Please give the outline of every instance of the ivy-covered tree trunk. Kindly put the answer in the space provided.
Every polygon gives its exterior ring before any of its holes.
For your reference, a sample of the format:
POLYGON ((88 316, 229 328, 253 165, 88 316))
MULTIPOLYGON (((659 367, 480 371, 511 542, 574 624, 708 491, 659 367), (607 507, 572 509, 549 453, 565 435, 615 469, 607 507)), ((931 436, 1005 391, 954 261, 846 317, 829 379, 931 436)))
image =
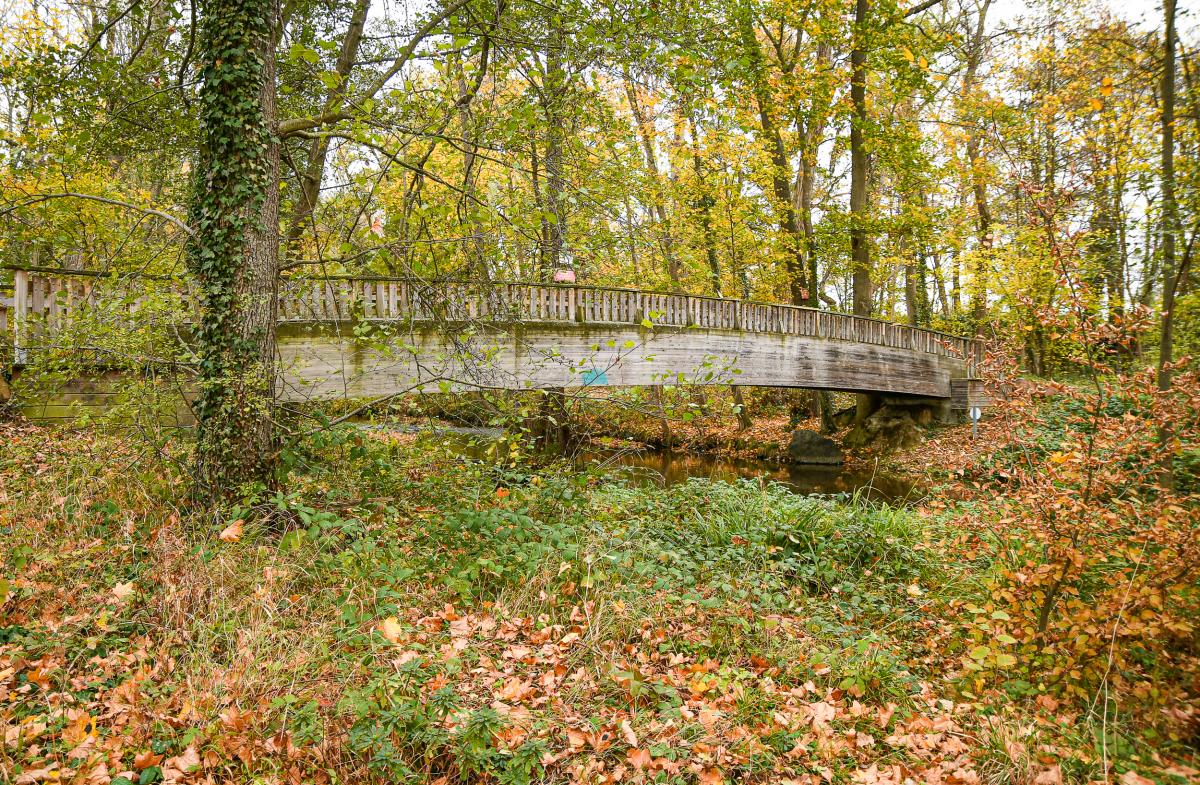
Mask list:
POLYGON ((202 315, 199 338, 201 392, 198 402, 197 482, 201 492, 213 496, 237 494, 271 485, 276 453, 272 416, 276 379, 276 324, 279 239, 278 140, 276 136, 274 30, 278 16, 276 0, 208 0, 202 8, 201 38, 202 80, 200 111, 201 140, 190 214, 196 231, 187 261, 202 290, 202 315))

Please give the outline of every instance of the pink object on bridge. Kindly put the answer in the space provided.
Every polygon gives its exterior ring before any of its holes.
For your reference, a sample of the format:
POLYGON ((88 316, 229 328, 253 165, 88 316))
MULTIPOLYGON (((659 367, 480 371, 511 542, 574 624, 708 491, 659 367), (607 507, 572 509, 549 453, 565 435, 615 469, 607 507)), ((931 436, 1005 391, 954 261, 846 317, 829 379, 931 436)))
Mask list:
POLYGON ((574 270, 568 269, 558 269, 553 276, 553 282, 560 283, 576 283, 576 275, 574 270))

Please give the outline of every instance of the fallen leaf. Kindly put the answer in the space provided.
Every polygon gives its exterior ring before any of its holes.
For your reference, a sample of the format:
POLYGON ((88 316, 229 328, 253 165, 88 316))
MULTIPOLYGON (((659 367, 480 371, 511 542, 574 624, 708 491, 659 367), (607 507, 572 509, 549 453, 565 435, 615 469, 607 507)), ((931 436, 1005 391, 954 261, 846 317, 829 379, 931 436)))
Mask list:
POLYGON ((156 754, 150 750, 146 750, 135 755, 134 760, 134 766, 136 770, 140 771, 153 766, 158 766, 162 761, 164 757, 162 754, 156 754))
POLYGON ((883 708, 879 709, 877 717, 878 727, 884 730, 890 722, 893 715, 897 707, 895 703, 890 702, 883 708))
POLYGON ((638 745, 638 739, 628 720, 622 720, 620 723, 620 729, 627 744, 631 747, 636 748, 638 745))
POLYGON ((652 761, 652 757, 648 750, 635 748, 628 751, 627 756, 627 760, 636 770, 640 771, 651 765, 652 761))
POLYGON ((235 707, 231 707, 219 713, 219 717, 223 725, 228 729, 235 732, 240 732, 248 728, 252 719, 252 714, 247 711, 240 711, 235 707))
POLYGON ((383 620, 379 626, 379 632, 388 641, 395 644, 400 642, 403 637, 403 628, 396 616, 390 616, 383 620))
POLYGON ((59 771, 54 768, 48 768, 44 769, 35 769, 27 770, 14 779, 14 785, 28 785, 53 779, 58 780, 59 771))
POLYGON ((168 781, 182 774, 186 774, 198 768, 201 764, 199 755, 194 746, 189 746, 180 755, 167 759, 163 766, 164 779, 168 781))
POLYGON ((568 744, 572 752, 577 752, 581 750, 586 746, 587 740, 587 735, 582 731, 572 728, 567 729, 568 744))
POLYGON ((126 582, 124 583, 118 583, 113 587, 112 592, 118 601, 118 602, 122 602, 135 593, 135 590, 133 582, 126 582))
POLYGON ((512 702, 519 702, 523 700, 533 692, 532 686, 528 680, 522 680, 515 676, 507 680, 497 695, 502 700, 512 702))
POLYGON ((242 519, 237 519, 223 530, 219 535, 219 539, 225 542, 236 542, 242 538, 244 523, 242 519))
POLYGON ((97 736, 94 718, 89 714, 83 712, 64 728, 62 734, 62 739, 69 747, 76 747, 88 739, 97 736))

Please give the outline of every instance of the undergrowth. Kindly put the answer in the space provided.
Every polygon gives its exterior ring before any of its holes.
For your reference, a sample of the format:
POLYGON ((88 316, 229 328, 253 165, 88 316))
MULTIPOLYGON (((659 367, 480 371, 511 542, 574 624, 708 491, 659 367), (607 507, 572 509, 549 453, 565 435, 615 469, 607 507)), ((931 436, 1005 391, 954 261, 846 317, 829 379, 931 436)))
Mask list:
MULTIPOLYGON (((5 727, 0 772, 14 782, 302 781, 323 782, 553 781, 758 782, 1026 781, 1050 770, 1079 783, 1097 776, 1096 738, 1046 691, 1003 699, 955 676, 975 644, 962 626, 984 602, 990 559, 959 542, 950 514, 797 496, 771 484, 692 481, 662 489, 554 465, 510 469, 461 458, 436 443, 339 432, 321 434, 287 456, 290 491, 219 511, 176 507, 185 479, 164 456, 186 458, 186 443, 153 453, 92 430, 68 432, 4 426, 9 447, 0 459, 0 527, 6 543, 0 575, 0 716, 5 727)), ((1146 748, 1121 727, 1120 769, 1147 768, 1146 748)))

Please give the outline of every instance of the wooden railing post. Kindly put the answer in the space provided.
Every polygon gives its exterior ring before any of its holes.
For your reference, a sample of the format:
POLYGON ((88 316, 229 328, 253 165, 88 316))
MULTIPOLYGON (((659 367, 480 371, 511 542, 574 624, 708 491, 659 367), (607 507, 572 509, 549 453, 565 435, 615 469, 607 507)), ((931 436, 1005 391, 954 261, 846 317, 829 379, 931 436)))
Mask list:
POLYGON ((22 346, 22 338, 28 324, 30 285, 28 272, 24 270, 16 270, 14 274, 14 297, 13 320, 14 350, 14 363, 19 364, 24 364, 27 358, 27 349, 22 346))

